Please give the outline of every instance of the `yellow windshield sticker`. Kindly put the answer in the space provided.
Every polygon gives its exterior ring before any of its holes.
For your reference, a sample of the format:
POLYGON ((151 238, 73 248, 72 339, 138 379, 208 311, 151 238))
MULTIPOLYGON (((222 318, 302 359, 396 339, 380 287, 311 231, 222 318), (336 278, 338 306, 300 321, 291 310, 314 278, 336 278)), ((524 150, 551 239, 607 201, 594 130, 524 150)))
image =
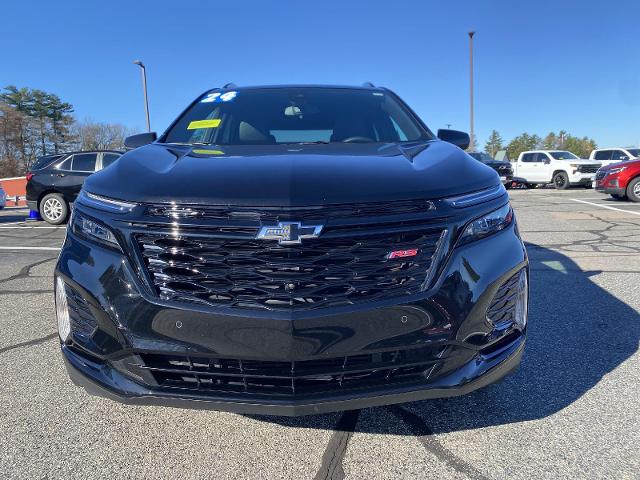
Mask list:
POLYGON ((210 119, 208 120, 199 120, 190 122, 187 128, 187 130, 201 129, 216 128, 220 125, 222 119, 210 119))
POLYGON ((207 155, 223 155, 224 153, 223 151, 219 150, 211 150, 199 149, 195 149, 191 151, 196 154, 207 155))

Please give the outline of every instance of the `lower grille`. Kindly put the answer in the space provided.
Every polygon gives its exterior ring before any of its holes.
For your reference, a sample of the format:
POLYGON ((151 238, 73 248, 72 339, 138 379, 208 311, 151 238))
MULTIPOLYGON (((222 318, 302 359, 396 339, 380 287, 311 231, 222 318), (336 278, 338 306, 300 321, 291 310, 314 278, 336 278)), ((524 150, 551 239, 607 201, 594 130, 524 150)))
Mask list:
POLYGON ((424 381, 432 370, 442 361, 446 347, 438 346, 371 354, 366 354, 325 359, 287 362, 232 359, 190 356, 167 356, 155 354, 140 354, 143 363, 129 365, 133 369, 141 369, 150 372, 161 388, 196 390, 200 392, 212 392, 292 396, 339 391, 344 389, 374 387, 405 382, 424 381))
POLYGON ((75 289, 67 285, 66 286, 66 290, 68 307, 71 324, 71 329, 74 335, 79 337, 84 340, 88 339, 90 337, 95 333, 97 326, 95 319, 90 310, 87 302, 75 289))
POLYGON ((496 293, 487 311, 487 317, 494 327, 498 329, 511 325, 516 322, 516 306, 518 295, 520 291, 519 286, 521 271, 514 275, 501 286, 496 293))
POLYGON ((349 305, 357 303, 417 294, 427 287, 426 283, 436 254, 444 236, 444 229, 430 229, 416 231, 367 234, 311 239, 301 244, 281 245, 274 241, 251 238, 229 238, 213 235, 185 234, 173 237, 166 234, 138 234, 137 241, 146 266, 161 299, 250 309, 297 310, 349 305), (389 260, 387 255, 393 250, 418 250, 415 256, 389 260))

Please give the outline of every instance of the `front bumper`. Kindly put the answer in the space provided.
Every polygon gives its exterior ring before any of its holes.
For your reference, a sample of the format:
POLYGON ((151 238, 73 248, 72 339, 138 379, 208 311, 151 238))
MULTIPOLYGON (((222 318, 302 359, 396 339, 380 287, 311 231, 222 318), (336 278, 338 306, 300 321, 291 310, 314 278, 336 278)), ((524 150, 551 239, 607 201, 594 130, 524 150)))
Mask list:
POLYGON ((569 179, 571 185, 591 185, 595 178, 595 173, 586 173, 578 172, 571 175, 569 179))
POLYGON ((162 301, 147 290, 135 261, 114 250, 100 247, 76 236, 69 230, 55 271, 86 305, 81 310, 96 324, 89 327, 80 322, 70 341, 61 348, 71 379, 90 393, 127 403, 224 410, 246 413, 282 415, 304 415, 465 394, 494 382, 515 370, 519 364, 525 341, 525 332, 513 325, 497 329, 487 320, 487 311, 501 287, 523 269, 528 269, 527 255, 515 224, 485 239, 451 250, 443 260, 431 287, 419 295, 345 307, 288 313, 228 310, 162 301), (394 371, 393 366, 380 361, 367 372, 375 381, 357 379, 349 386, 331 384, 333 389, 301 391, 297 386, 287 395, 224 389, 211 383, 202 389, 196 370, 197 386, 169 387, 160 381, 147 357, 207 358, 214 372, 229 360, 272 364, 290 362, 292 367, 286 378, 295 377, 294 366, 307 363, 315 366, 341 358, 378 358, 401 352, 416 352, 431 349, 435 351, 429 367, 398 382, 388 382, 377 373, 394 371))
POLYGON ((446 397, 461 396, 496 382, 514 372, 518 369, 524 349, 524 336, 506 346, 499 354, 491 357, 479 357, 474 363, 432 384, 427 388, 416 386, 406 386, 383 390, 379 389, 352 393, 348 395, 326 395, 320 400, 310 401, 300 400, 273 400, 268 401, 252 400, 240 396, 214 397, 207 395, 183 394, 166 394, 146 388, 132 381, 115 370, 102 363, 91 362, 63 345, 62 349, 65 366, 72 381, 76 386, 83 387, 89 394, 106 398, 130 405, 142 405, 165 406, 180 408, 228 411, 244 414, 257 414, 287 416, 299 416, 357 409, 446 397))

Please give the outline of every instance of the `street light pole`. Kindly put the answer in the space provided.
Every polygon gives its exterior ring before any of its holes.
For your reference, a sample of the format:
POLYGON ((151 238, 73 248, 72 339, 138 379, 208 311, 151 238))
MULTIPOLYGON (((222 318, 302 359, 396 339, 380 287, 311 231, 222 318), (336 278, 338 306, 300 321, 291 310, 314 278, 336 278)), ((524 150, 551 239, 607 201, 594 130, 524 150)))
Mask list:
POLYGON ((470 145, 472 149, 475 147, 474 120, 474 88, 473 61, 473 37, 476 32, 472 31, 468 33, 469 37, 470 57, 470 145))
POLYGON ((150 124, 150 120, 148 102, 147 90, 146 69, 142 61, 138 60, 132 62, 137 65, 141 68, 142 81, 145 106, 146 124, 147 132, 151 132, 150 124))

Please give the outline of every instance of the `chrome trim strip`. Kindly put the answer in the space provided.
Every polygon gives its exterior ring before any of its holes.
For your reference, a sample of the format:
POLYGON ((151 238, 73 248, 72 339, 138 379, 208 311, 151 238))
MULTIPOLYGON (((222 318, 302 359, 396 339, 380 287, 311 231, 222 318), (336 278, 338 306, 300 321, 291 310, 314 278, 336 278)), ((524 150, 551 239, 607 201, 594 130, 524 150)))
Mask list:
POLYGON ((124 213, 133 210, 138 204, 135 203, 122 201, 96 195, 82 190, 79 195, 77 201, 82 204, 87 206, 101 210, 124 213))
POLYGON ((498 198, 506 194, 505 186, 500 183, 499 185, 476 192, 446 199, 445 201, 455 208, 462 208, 474 205, 498 198))

